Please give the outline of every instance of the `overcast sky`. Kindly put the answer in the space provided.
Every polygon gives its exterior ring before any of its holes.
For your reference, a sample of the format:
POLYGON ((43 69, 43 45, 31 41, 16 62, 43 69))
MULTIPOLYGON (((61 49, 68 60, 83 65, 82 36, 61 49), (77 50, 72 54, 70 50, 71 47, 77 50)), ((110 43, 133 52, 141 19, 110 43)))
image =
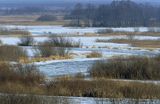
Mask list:
MULTIPOLYGON (((0 0, 0 3, 56 3, 54 2, 58 3, 56 2, 60 3, 63 2, 64 4, 64 2, 68 3, 73 2, 77 2, 92 3, 96 3, 94 2, 98 3, 96 2, 102 3, 106 3, 111 1, 113 0, 0 0)), ((157 2, 155 3, 159 2, 160 4, 160 0, 131 0, 133 1, 144 2, 149 2, 154 3, 157 2)))

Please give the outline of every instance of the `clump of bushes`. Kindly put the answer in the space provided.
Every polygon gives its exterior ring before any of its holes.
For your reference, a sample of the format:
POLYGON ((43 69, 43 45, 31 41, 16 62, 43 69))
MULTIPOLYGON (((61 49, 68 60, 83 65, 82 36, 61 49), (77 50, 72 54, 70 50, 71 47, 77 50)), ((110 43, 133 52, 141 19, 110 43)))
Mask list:
POLYGON ((18 61, 22 58, 27 58, 27 53, 24 49, 17 46, 16 46, 2 45, 4 46, 0 46, 0 61, 18 61))
POLYGON ((71 47, 80 47, 81 43, 80 45, 80 42, 75 42, 69 39, 70 38, 58 37, 50 37, 50 39, 48 39, 48 40, 44 42, 39 44, 38 48, 39 52, 42 57, 58 56, 66 57, 64 56, 69 56, 69 52, 71 47))
POLYGON ((100 34, 113 33, 114 32, 113 29, 100 29, 100 31, 99 29, 97 33, 100 34))
POLYGON ((29 36, 25 36, 20 38, 20 42, 17 44, 20 46, 32 46, 34 42, 34 41, 33 37, 29 36))
POLYGON ((46 21, 54 21, 58 19, 54 16, 52 15, 42 15, 36 19, 38 20, 36 21, 43 21, 41 22, 46 21))
POLYGON ((69 49, 64 47, 54 47, 51 45, 47 43, 49 42, 43 42, 45 43, 40 43, 42 44, 38 46, 38 49, 40 56, 44 57, 57 56, 64 56, 62 57, 67 56, 69 55, 69 49))
POLYGON ((102 53, 95 51, 93 51, 85 57, 90 58, 97 58, 102 57, 102 53))
POLYGON ((48 44, 49 45, 56 47, 80 47, 81 46, 81 42, 79 41, 80 42, 75 42, 75 41, 69 38, 61 37, 62 36, 58 37, 49 37, 49 40, 46 41, 48 44))
POLYGON ((92 67, 90 71, 90 75, 93 77, 99 77, 110 78, 130 79, 147 80, 159 80, 160 78, 160 61, 158 61, 159 57, 158 59, 156 58, 138 57, 132 57, 128 58, 118 58, 110 60, 109 60, 106 62, 96 62, 92 67))
POLYGON ((34 65, 30 65, 14 64, 14 65, 7 63, 1 63, 0 66, 0 84, 9 82, 12 83, 19 83, 29 85, 39 84, 43 82, 44 80, 44 75, 41 73, 39 71, 34 65))

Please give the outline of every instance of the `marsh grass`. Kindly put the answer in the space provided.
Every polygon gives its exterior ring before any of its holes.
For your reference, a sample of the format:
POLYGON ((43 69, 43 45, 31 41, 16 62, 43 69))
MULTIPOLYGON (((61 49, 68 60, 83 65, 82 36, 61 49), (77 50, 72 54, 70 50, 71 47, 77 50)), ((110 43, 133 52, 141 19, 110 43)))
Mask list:
POLYGON ((93 51, 86 56, 88 58, 99 58, 103 56, 101 52, 95 51, 93 51))
POLYGON ((65 96, 71 96, 86 97, 90 97, 109 98, 125 98, 148 99, 159 98, 160 96, 159 92, 160 90, 160 86, 158 85, 150 84, 146 84, 135 82, 116 82, 103 79, 89 80, 91 81, 80 79, 60 79, 62 80, 55 81, 47 85, 48 94, 50 95, 65 96))
POLYGON ((33 67, 29 66, 25 67, 20 65, 12 67, 9 65, 5 63, 0 65, 0 92, 2 93, 15 94, 25 94, 42 95, 47 96, 45 95, 52 96, 65 96, 84 97, 88 97, 109 98, 126 98, 147 99, 159 99, 160 97, 160 85, 146 83, 133 82, 113 81, 99 78, 99 79, 86 80, 82 77, 78 76, 59 78, 55 79, 52 81, 46 82, 44 78, 43 74, 39 73, 39 71, 33 67))
POLYGON ((73 40, 70 38, 68 38, 60 36, 58 37, 51 36, 50 36, 48 41, 47 39, 48 45, 50 45, 56 47, 69 47, 67 48, 71 47, 69 48, 74 47, 80 47, 81 46, 81 42, 79 41, 77 42, 73 40))
POLYGON ((19 61, 21 57, 22 58, 27 58, 27 53, 24 49, 17 46, 3 45, 4 46, 0 46, 0 61, 19 61))
POLYGON ((8 29, 0 28, 0 35, 30 35, 30 32, 24 30, 14 29, 8 29))
POLYGON ((17 44, 20 46, 30 46, 34 45, 34 41, 35 42, 32 36, 24 36, 20 38, 20 42, 17 44))
POLYGON ((159 80, 160 78, 160 64, 159 57, 152 58, 142 57, 131 57, 127 58, 116 58, 109 60, 105 62, 99 61, 95 63, 92 67, 90 71, 90 75, 93 77, 100 77, 118 79, 130 79, 147 80, 159 80))
POLYGON ((136 47, 140 47, 144 48, 142 47, 147 48, 160 48, 160 41, 158 40, 136 40, 133 38, 131 37, 133 36, 129 37, 132 39, 114 39, 109 40, 97 39, 96 42, 100 42, 109 43, 111 42, 112 43, 127 44, 131 44, 131 46, 136 47))

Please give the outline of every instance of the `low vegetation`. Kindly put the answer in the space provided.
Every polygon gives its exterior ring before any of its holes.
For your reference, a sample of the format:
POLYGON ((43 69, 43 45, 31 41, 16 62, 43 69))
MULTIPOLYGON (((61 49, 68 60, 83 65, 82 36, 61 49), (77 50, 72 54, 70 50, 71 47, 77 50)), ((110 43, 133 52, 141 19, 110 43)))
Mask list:
POLYGON ((61 37, 49 37, 49 39, 44 43, 46 43, 51 46, 56 47, 80 47, 81 46, 81 42, 80 41, 76 42, 73 40, 69 38, 63 37, 59 36, 61 37))
POLYGON ((96 33, 101 34, 105 34, 110 33, 114 33, 113 29, 101 29, 96 33))
MULTIPOLYGON (((9 84, 10 83, 17 83, 27 85, 34 85, 42 83, 44 80, 44 75, 41 73, 39 71, 34 65, 30 65, 14 64, 14 65, 7 63, 0 63, 0 83, 1 85, 5 83, 9 84)), ((2 93, 5 90, 1 90, 2 93)), ((0 87, 1 89, 2 87, 2 86, 0 87)))
POLYGON ((109 98, 139 98, 144 99, 148 98, 152 99, 153 98, 159 98, 160 96, 159 92, 160 90, 160 86, 158 85, 149 84, 145 84, 133 82, 123 83, 125 82, 116 82, 104 80, 91 80, 93 81, 81 80, 70 79, 68 80, 61 80, 55 81, 51 83, 47 86, 49 96, 50 95, 67 96, 71 96, 88 97, 92 97, 109 98))
POLYGON ((45 44, 44 44, 40 46, 38 46, 38 51, 41 57, 47 57, 56 56, 60 56, 64 57, 69 55, 69 49, 61 47, 53 47, 49 45, 45 44))
POLYGON ((38 48, 39 55, 42 57, 48 57, 57 59, 57 57, 61 58, 59 59, 70 58, 69 51, 70 53, 70 48, 73 47, 80 47, 81 43, 80 45, 80 42, 75 42, 68 38, 60 37, 49 37, 51 38, 46 41, 41 43, 39 43, 38 48))
MULTIPOLYGON (((27 65, 15 64, 15 65, 7 63, 1 63, 0 66, 0 92, 2 93, 15 94, 26 94, 55 96, 68 96, 85 97, 89 97, 110 98, 126 98, 147 99, 159 99, 160 97, 160 86, 155 84, 147 84, 136 82, 111 81, 104 79, 99 78, 99 79, 88 80, 84 80, 83 77, 75 77, 55 79, 52 81, 45 81, 45 76, 41 73, 39 71, 34 65, 27 65)), ((21 102, 26 99, 30 99, 31 102, 33 96, 28 95, 22 100, 21 97, 25 96, 20 96, 21 102)), ((5 98, 6 97, 0 97, 0 101, 3 98, 3 102, 5 98)), ((159 57, 158 59, 155 60, 159 60, 159 57)), ((33 99, 36 101, 38 100, 33 99)), ((36 104, 36 102, 33 103, 36 104)), ((157 73, 159 72, 154 72, 157 73)))
POLYGON ((34 40, 33 37, 29 36, 25 36, 20 38, 20 42, 17 44, 20 46, 32 46, 34 44, 34 40))
POLYGON ((85 57, 89 58, 98 58, 102 57, 102 53, 95 51, 92 52, 85 57))
POLYGON ((42 15, 36 19, 38 20, 36 21, 45 21, 43 22, 48 21, 56 21, 57 19, 55 16, 51 15, 42 15))
POLYGON ((1 104, 71 104, 68 100, 68 99, 61 97, 53 97, 43 96, 27 95, 24 96, 22 95, 10 94, 12 95, 2 95, 0 96, 0 100, 1 104))
POLYGON ((0 61, 18 61, 22 58, 25 58, 23 59, 27 58, 27 53, 24 49, 17 46, 16 46, 2 45, 4 46, 0 46, 0 61))
POLYGON ((122 79, 126 79, 143 80, 160 80, 160 64, 159 57, 154 58, 140 57, 131 57, 127 58, 118 58, 112 59, 106 62, 96 62, 92 67, 90 71, 91 78, 92 77, 105 78, 122 79))
POLYGON ((0 45, 4 44, 3 43, 0 39, 0 45))
POLYGON ((30 35, 30 32, 24 30, 14 29, 7 29, 1 28, 0 31, 0 35, 30 35))
POLYGON ((160 41, 158 40, 135 40, 134 38, 130 38, 133 40, 127 39, 113 39, 109 40, 97 39, 96 42, 103 42, 107 43, 110 42, 114 43, 127 44, 131 44, 131 46, 135 47, 150 48, 160 48, 160 41))

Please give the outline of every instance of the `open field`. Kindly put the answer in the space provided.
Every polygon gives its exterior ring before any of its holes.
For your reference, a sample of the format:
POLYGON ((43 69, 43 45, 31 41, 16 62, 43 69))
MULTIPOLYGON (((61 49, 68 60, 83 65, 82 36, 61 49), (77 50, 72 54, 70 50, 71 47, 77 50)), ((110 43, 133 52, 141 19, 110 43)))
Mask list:
POLYGON ((15 15, 11 16, 0 16, 0 24, 6 25, 10 24, 8 25, 34 25, 32 26, 37 25, 64 25, 69 23, 69 21, 60 20, 54 21, 48 21, 50 22, 44 21, 46 22, 36 21, 36 19, 41 15, 23 15, 25 16, 21 15, 15 15))

